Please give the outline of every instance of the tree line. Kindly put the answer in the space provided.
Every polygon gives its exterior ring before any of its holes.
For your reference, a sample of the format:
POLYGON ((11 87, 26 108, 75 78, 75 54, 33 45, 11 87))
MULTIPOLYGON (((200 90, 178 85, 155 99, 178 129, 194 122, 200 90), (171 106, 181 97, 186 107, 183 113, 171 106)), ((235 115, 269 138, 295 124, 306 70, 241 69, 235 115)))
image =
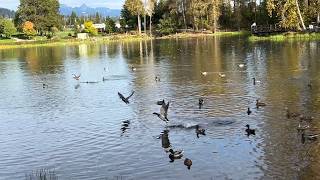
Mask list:
POLYGON ((190 28, 196 30, 205 29, 209 29, 214 32, 218 30, 232 30, 249 29, 251 24, 255 23, 259 25, 272 25, 277 24, 283 28, 289 30, 306 30, 306 24, 310 24, 314 22, 320 23, 320 0, 157 0, 126 0, 121 13, 122 23, 138 29, 139 33, 141 33, 141 18, 144 17, 144 28, 146 31, 146 24, 149 23, 151 28, 151 24, 152 22, 157 25, 158 29, 168 33, 173 32, 177 29, 188 29, 190 28), (146 16, 149 16, 151 20, 147 20, 146 16))

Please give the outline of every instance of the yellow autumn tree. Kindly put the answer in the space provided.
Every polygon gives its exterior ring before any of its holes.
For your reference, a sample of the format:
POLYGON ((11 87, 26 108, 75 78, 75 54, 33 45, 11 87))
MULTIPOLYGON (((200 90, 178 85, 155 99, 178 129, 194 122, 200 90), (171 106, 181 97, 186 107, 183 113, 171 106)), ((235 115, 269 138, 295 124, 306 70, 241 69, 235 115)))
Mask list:
POLYGON ((23 23, 22 28, 23 32, 28 38, 29 40, 33 35, 34 37, 37 33, 35 29, 34 28, 34 24, 32 22, 28 21, 27 21, 23 23))

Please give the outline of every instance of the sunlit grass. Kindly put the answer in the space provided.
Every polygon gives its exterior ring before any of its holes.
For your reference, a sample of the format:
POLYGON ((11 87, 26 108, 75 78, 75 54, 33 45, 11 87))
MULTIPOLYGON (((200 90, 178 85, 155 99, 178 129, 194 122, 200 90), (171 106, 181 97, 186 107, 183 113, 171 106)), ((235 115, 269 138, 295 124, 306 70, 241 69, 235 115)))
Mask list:
POLYGON ((279 41, 296 40, 320 40, 320 33, 303 33, 287 32, 289 33, 284 33, 275 35, 265 36, 253 36, 253 35, 249 37, 249 41, 253 42, 260 41, 279 41))

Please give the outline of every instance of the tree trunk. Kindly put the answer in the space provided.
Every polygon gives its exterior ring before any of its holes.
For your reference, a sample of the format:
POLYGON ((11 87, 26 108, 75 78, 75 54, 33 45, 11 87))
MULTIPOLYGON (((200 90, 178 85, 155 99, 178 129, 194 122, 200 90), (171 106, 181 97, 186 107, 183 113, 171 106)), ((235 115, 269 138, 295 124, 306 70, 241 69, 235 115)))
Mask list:
POLYGON ((148 16, 150 17, 150 25, 149 26, 150 36, 152 36, 152 15, 148 16))
POLYGON ((306 30, 306 28, 301 14, 298 2, 298 0, 295 0, 296 5, 298 14, 299 15, 299 19, 302 26, 303 30, 306 30))
POLYGON ((182 8, 183 18, 185 29, 187 29, 186 20, 185 11, 184 0, 182 2, 182 8))
POLYGON ((317 15, 317 23, 319 26, 320 22, 320 12, 318 12, 317 15))
POLYGON ((146 14, 144 14, 144 31, 146 35, 147 33, 147 27, 146 18, 146 14))
POLYGON ((138 30, 140 36, 141 34, 141 21, 140 14, 138 14, 137 18, 138 16, 138 30))
POLYGON ((213 31, 215 34, 216 30, 216 16, 215 18, 216 13, 214 11, 212 12, 213 16, 213 31))

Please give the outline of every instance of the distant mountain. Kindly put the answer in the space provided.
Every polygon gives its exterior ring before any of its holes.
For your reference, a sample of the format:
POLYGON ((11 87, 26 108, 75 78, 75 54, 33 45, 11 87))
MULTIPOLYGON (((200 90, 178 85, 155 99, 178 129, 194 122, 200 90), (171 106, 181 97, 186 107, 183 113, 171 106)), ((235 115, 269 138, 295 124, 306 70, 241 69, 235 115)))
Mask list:
POLYGON ((74 11, 77 15, 78 16, 82 16, 95 15, 97 12, 104 17, 108 16, 113 17, 118 17, 120 16, 121 10, 117 9, 112 9, 104 7, 100 7, 94 8, 90 7, 85 4, 84 4, 79 7, 72 7, 62 4, 60 6, 60 12, 61 14, 66 16, 71 15, 72 11, 74 11))
POLYGON ((14 11, 9 9, 3 8, 0 7, 0 17, 10 18, 14 18, 15 14, 15 12, 14 11))

